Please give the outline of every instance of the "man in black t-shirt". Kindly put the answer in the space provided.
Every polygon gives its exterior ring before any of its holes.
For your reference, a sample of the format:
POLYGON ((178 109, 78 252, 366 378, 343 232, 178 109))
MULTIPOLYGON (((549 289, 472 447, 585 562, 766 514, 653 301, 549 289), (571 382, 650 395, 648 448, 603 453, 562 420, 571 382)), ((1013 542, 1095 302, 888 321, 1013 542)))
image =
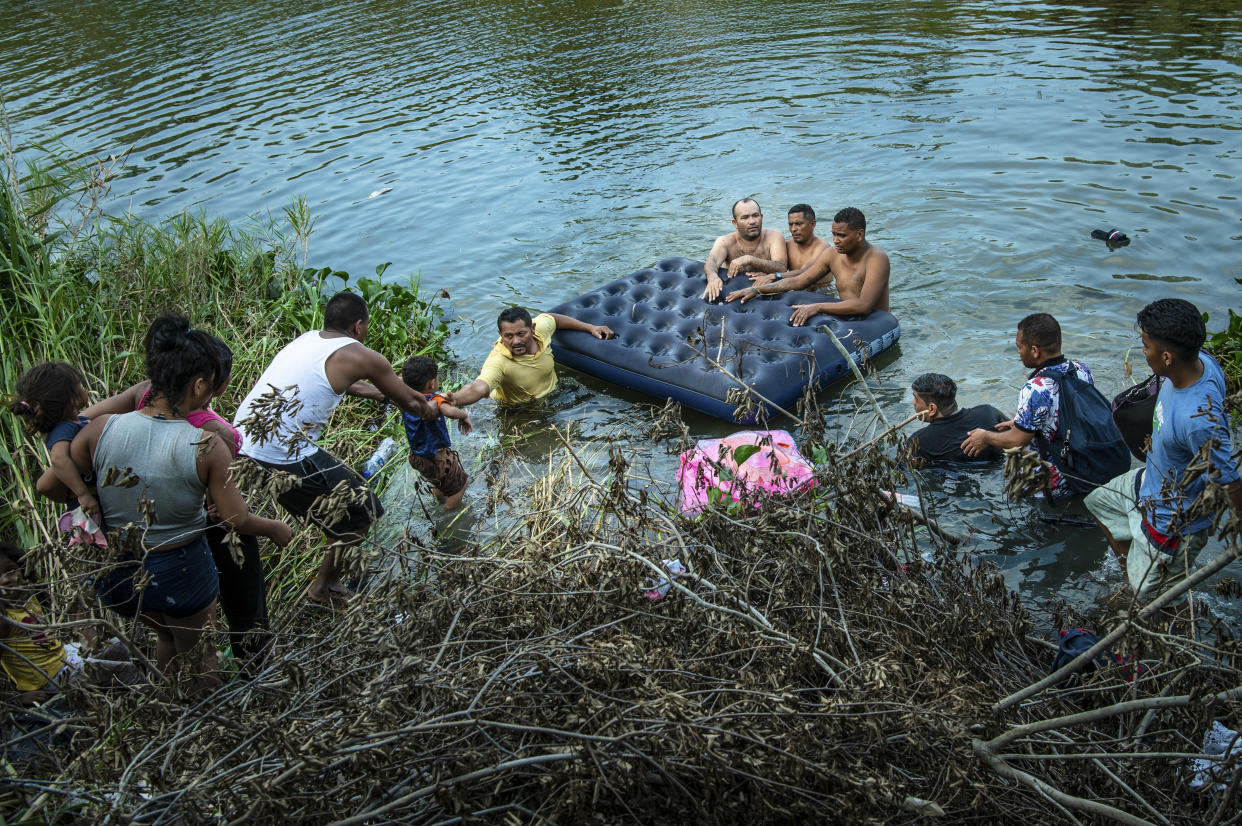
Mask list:
POLYGON ((1000 448, 987 447, 978 456, 972 457, 962 451, 961 445, 967 433, 976 428, 990 429, 1007 418, 991 405, 983 405, 961 410, 956 403, 956 384, 948 376, 927 372, 917 377, 912 384, 914 410, 930 423, 910 437, 906 443, 910 453, 910 464, 917 467, 936 461, 969 462, 994 462, 1004 458, 1000 448))

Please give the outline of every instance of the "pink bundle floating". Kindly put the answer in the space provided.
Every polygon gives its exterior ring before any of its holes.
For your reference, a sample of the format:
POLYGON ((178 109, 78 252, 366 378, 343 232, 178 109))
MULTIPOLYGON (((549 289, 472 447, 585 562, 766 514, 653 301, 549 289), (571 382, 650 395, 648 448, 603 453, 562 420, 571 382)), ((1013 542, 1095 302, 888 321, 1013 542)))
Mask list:
POLYGON ((782 430, 742 431, 724 438, 700 440, 694 449, 681 454, 678 476, 681 492, 681 509, 684 514, 696 514, 710 503, 712 488, 718 489, 722 498, 739 501, 746 492, 780 495, 812 487, 814 482, 812 465, 799 453, 790 434, 782 430), (739 467, 736 456, 744 457, 739 467))

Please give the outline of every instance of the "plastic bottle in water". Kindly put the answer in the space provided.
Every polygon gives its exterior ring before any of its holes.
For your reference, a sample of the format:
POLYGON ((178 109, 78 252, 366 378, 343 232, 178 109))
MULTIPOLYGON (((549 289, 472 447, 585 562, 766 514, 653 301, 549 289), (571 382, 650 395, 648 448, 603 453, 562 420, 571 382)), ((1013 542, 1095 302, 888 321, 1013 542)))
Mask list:
POLYGON ((392 456, 396 453, 398 446, 397 442, 391 437, 385 437, 376 450, 364 464, 362 468, 362 476, 367 479, 375 475, 392 456))

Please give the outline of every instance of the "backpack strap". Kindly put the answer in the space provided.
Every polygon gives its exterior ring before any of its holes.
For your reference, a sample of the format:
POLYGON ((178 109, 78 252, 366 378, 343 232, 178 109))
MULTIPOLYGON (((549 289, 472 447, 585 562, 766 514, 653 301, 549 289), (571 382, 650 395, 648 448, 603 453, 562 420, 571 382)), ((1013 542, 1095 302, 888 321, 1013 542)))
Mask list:
MULTIPOLYGON (((1053 365, 1039 369, 1032 375, 1028 381, 1038 378, 1044 378, 1052 380, 1057 384, 1058 392, 1058 405, 1060 408, 1061 402, 1061 377, 1057 375, 1054 368, 1059 365, 1053 365)), ((1041 431, 1037 431, 1034 435, 1035 442, 1049 446, 1049 448, 1059 440, 1050 440, 1045 437, 1041 431)), ((1063 435, 1064 428, 1059 428, 1063 435)))

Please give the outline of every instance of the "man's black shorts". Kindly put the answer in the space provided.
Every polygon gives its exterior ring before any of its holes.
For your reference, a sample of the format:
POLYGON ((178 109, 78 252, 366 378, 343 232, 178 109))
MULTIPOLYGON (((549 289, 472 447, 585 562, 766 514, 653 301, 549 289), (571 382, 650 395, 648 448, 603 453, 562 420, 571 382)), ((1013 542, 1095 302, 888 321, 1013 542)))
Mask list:
POLYGON ((373 523, 383 515, 384 509, 372 491, 359 476, 345 466, 334 456, 321 449, 299 462, 288 464, 276 464, 255 460, 265 468, 294 475, 300 480, 295 487, 277 497, 279 504, 292 515, 308 519, 320 527, 329 537, 350 541, 363 537, 373 523), (329 495, 339 489, 339 497, 347 501, 344 509, 329 502, 329 495))

